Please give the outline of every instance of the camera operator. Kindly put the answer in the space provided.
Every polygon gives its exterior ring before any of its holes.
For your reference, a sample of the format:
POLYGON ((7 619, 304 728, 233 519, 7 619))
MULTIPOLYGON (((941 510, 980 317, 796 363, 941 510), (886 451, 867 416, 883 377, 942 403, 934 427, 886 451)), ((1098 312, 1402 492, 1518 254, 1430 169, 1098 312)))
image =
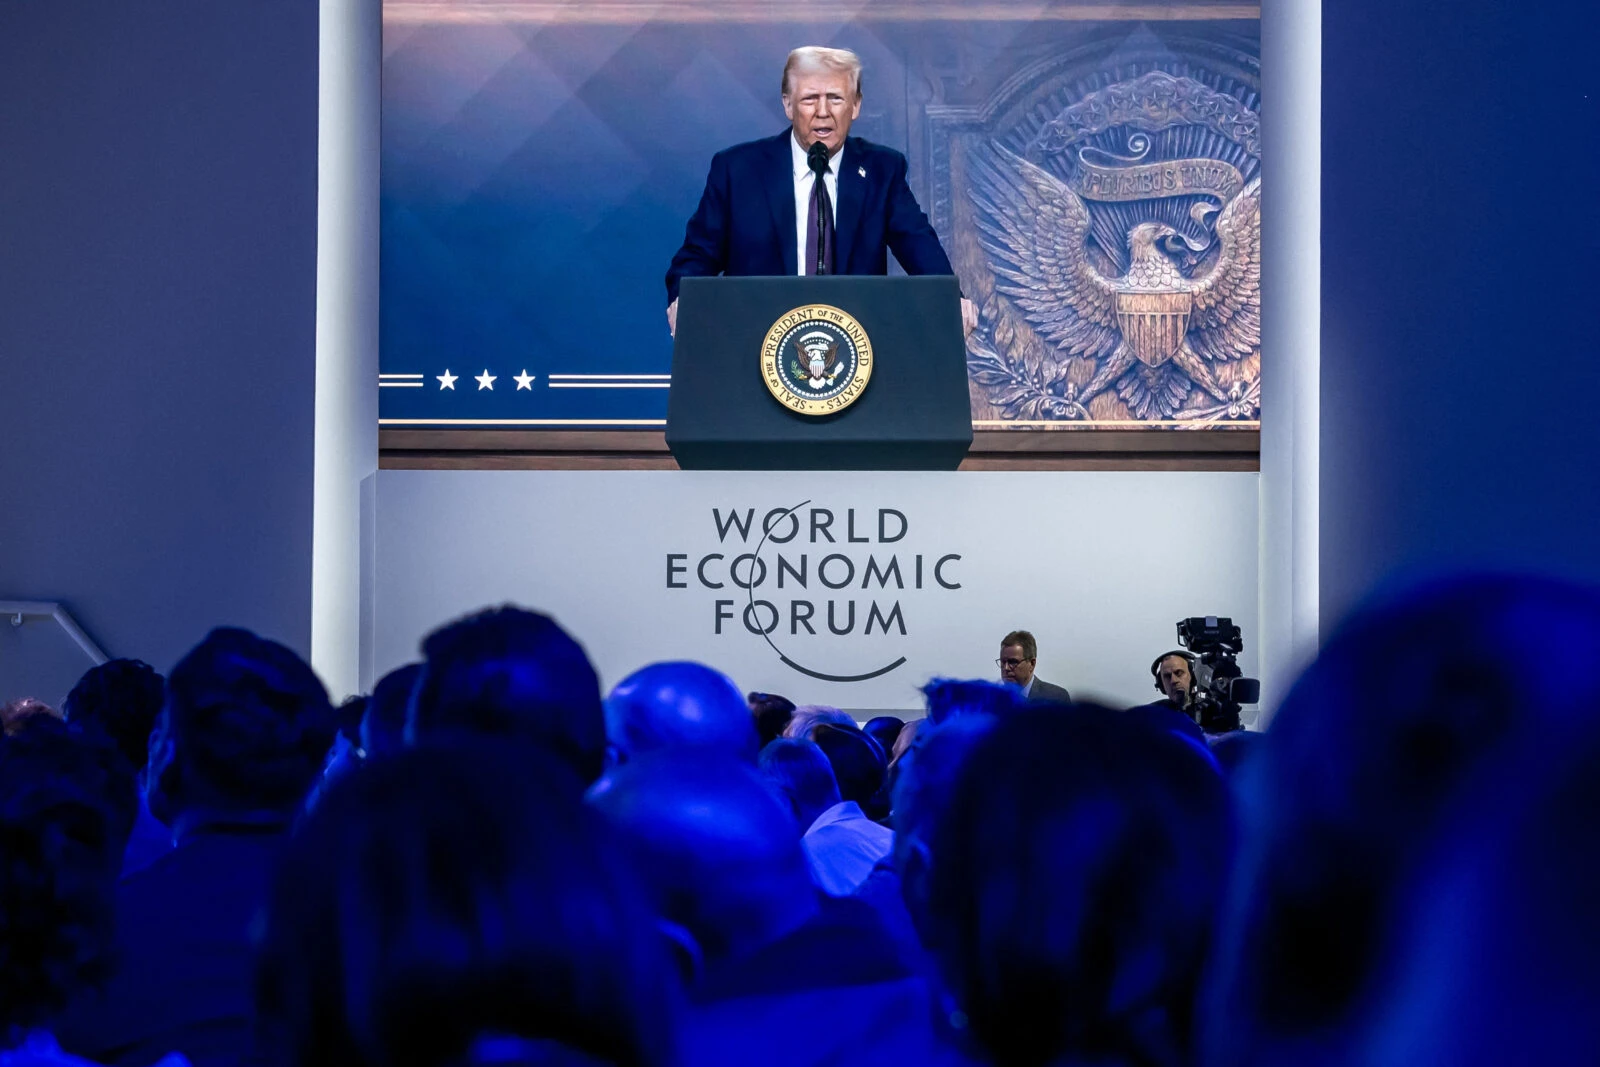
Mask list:
POLYGON ((1175 650, 1161 655, 1152 665, 1151 672, 1155 678, 1157 689, 1162 692, 1166 702, 1176 710, 1192 717, 1191 707, 1194 685, 1194 678, 1190 656, 1186 653, 1175 650))
POLYGON ((1156 686, 1163 694, 1163 699, 1129 709, 1128 714, 1141 716, 1157 722, 1164 727, 1204 741, 1205 734, 1197 719, 1193 698, 1194 680, 1191 655, 1186 652, 1174 650, 1158 656, 1151 666, 1151 672, 1156 680, 1156 686))

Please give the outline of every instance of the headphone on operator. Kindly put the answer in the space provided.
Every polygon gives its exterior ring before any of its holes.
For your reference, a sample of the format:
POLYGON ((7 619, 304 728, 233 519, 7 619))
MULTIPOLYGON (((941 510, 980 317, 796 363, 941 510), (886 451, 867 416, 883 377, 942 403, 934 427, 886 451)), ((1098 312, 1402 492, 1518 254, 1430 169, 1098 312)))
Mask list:
POLYGON ((1162 685, 1160 677, 1160 665, 1164 660, 1173 656, 1177 656, 1185 660, 1188 665, 1191 676, 1191 687, 1193 682, 1194 669, 1196 658, 1192 653, 1178 648, 1164 653, 1155 658, 1150 667, 1150 672, 1155 681, 1154 685, 1157 690, 1165 695, 1165 690, 1162 685))

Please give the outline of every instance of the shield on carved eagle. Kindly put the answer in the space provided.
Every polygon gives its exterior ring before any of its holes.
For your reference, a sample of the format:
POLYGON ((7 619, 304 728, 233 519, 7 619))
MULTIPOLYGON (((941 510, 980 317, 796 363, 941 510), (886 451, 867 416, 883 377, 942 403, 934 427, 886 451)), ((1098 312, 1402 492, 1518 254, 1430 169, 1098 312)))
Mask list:
POLYGON ((1194 297, 1188 292, 1124 292, 1116 293, 1116 315, 1125 343, 1140 362, 1152 368, 1160 366, 1177 354, 1187 333, 1194 297))

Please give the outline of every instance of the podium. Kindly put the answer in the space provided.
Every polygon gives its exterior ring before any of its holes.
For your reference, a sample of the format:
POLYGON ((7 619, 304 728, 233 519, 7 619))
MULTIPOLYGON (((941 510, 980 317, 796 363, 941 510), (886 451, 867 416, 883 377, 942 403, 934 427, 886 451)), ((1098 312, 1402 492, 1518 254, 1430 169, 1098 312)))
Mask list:
POLYGON ((972 444, 972 429, 958 285, 954 276, 688 277, 681 280, 666 433, 667 444, 682 469, 955 470, 972 444), (848 380, 855 354, 868 366, 870 378, 848 380), (803 414, 786 405, 824 406, 846 405, 822 414, 803 414), (838 360, 824 335, 837 321, 845 324, 834 332, 838 360), (820 308, 826 320, 814 323, 799 311, 820 308))

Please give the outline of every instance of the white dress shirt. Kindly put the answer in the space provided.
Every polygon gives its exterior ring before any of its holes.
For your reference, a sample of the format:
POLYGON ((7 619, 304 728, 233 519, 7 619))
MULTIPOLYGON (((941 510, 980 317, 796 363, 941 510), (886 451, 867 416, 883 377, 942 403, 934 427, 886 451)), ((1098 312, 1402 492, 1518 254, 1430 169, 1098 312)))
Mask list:
MULTIPOLYGON (((815 176, 810 168, 806 149, 802 148, 795 136, 791 131, 791 147, 793 164, 797 233, 797 275, 809 274, 806 258, 807 224, 811 197, 814 187, 815 176)), ((837 181, 842 162, 843 150, 842 146, 839 152, 830 157, 830 169, 824 177, 833 212, 833 220, 837 222, 838 198, 837 181)))
POLYGON ((818 816, 802 837, 802 843, 815 884, 831 896, 849 896, 865 882, 878 862, 888 856, 892 848, 893 832, 867 818, 857 802, 845 801, 831 807, 818 816))

